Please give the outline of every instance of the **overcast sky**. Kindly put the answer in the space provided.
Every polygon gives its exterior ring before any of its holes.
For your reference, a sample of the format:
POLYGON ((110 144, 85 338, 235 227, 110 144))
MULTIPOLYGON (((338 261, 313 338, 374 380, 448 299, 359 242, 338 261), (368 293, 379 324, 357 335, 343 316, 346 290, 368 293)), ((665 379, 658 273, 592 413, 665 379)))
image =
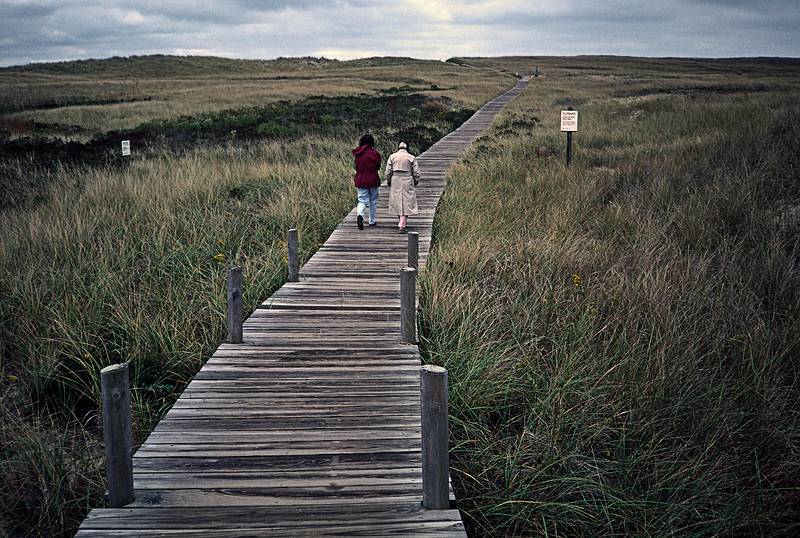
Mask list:
POLYGON ((267 58, 308 55, 344 59, 380 55, 411 56, 419 58, 444 59, 455 56, 612 54, 646 56, 800 56, 800 0, 462 0, 458 1, 414 0, 381 1, 375 0, 128 0, 0 0, 0 66, 33 62, 147 54, 211 55, 241 58, 267 58))

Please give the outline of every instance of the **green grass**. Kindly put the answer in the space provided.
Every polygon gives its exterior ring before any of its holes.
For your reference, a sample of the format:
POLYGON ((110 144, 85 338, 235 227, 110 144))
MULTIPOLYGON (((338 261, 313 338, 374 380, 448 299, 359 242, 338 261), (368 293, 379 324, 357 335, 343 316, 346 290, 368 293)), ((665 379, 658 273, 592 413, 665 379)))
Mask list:
MULTIPOLYGON (((799 212, 797 94, 799 78, 775 77, 755 74, 730 91, 659 92, 660 97, 619 98, 626 77, 641 77, 632 61, 621 79, 597 79, 600 68, 571 73, 569 83, 554 75, 540 77, 453 171, 435 223, 435 248, 421 279, 422 337, 426 360, 448 367, 450 379, 452 474, 460 507, 475 535, 734 535, 793 534, 800 509, 800 389, 798 385, 800 334, 799 212), (563 166, 564 135, 558 132, 558 109, 576 99, 581 101, 574 166, 563 166), (759 92, 749 90, 758 79, 759 92)), ((714 89, 724 84, 703 65, 693 74, 666 64, 659 64, 666 84, 648 81, 650 88, 673 88, 670 75, 698 79, 690 86, 714 89)))

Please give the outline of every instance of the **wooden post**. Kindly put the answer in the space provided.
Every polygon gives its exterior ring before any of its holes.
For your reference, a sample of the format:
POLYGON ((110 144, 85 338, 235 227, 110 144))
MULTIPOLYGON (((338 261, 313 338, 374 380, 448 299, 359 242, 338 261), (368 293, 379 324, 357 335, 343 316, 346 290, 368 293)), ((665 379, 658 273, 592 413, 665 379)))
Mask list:
POLYGON ((128 363, 108 366, 101 370, 101 389, 102 407, 109 505, 112 509, 122 507, 134 501, 132 465, 131 410, 128 363))
POLYGON ((419 253, 418 236, 419 236, 418 232, 408 232, 408 267, 418 270, 418 261, 419 253))
POLYGON ((243 342, 242 320, 242 268, 229 268, 227 275, 227 339, 229 343, 234 343, 238 344, 243 342))
POLYGON ((297 229, 293 228, 288 231, 287 246, 288 244, 288 276, 287 280, 290 282, 299 282, 299 260, 298 237, 297 229))
POLYGON ((423 508, 438 510, 449 509, 449 465, 448 442, 448 383, 447 370, 438 366, 426 365, 421 367, 421 415, 422 449, 423 508))
POLYGON ((400 270, 401 290, 400 289, 401 301, 401 320, 402 342, 412 344, 416 342, 416 270, 412 268, 407 267, 400 270))
MULTIPOLYGON (((573 140, 572 142, 573 134, 570 130, 567 133, 567 141, 566 162, 566 166, 570 165, 572 161, 573 147, 573 140)), ((570 105, 567 110, 571 111, 574 110, 570 105)))

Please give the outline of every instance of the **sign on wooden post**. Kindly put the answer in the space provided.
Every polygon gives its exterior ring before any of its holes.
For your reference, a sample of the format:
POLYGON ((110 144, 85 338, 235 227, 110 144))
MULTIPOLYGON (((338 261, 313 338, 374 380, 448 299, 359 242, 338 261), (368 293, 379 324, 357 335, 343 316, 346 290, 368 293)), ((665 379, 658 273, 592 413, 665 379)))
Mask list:
POLYGON ((566 165, 569 166, 572 160, 572 133, 578 131, 578 112, 569 107, 566 111, 561 111, 561 131, 567 133, 567 142, 566 165))
POLYGON ((131 151, 130 140, 123 140, 121 143, 122 156, 129 156, 131 155, 131 151))

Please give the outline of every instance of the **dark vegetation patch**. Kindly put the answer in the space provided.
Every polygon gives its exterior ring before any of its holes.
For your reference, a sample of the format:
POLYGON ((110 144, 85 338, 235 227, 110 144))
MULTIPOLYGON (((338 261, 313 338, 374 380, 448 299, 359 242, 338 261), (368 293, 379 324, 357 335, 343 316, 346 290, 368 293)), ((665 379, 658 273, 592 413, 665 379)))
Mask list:
POLYGON ((563 97, 555 99, 552 103, 553 106, 573 106, 573 107, 582 105, 587 102, 587 98, 573 97, 563 97))
POLYGON ((630 91, 622 91, 614 93, 614 97, 640 97, 654 95, 697 95, 747 93, 757 93, 773 91, 776 89, 774 85, 770 85, 755 83, 753 84, 721 84, 699 85, 669 86, 648 87, 630 91))
POLYGON ((58 172, 66 166, 86 165, 93 166, 121 166, 125 163, 119 151, 114 151, 119 145, 112 148, 107 141, 95 140, 89 143, 65 142, 59 139, 41 138, 22 138, 0 142, 0 210, 33 206, 43 202, 47 199, 47 188, 60 177, 58 172))
POLYGON ((474 112, 456 107, 450 99, 445 97, 432 98, 418 93, 386 96, 313 97, 296 102, 284 101, 261 106, 206 113, 169 120, 147 122, 136 129, 102 134, 85 143, 63 141, 42 136, 55 126, 35 123, 3 124, 0 128, 0 209, 26 206, 43 201, 47 184, 55 177, 53 173, 62 166, 124 166, 126 160, 121 155, 121 141, 130 140, 133 152, 164 150, 178 153, 200 146, 210 147, 232 143, 248 143, 266 139, 292 140, 308 135, 353 137, 355 133, 371 131, 380 144, 394 144, 403 139, 415 153, 424 151, 448 132, 465 121, 474 112), (10 141, 11 127, 17 133, 30 134, 10 141))
POLYGON ((400 86, 394 86, 387 88, 377 89, 376 92, 383 94, 405 94, 426 91, 430 91, 453 90, 453 87, 447 88, 442 88, 435 84, 431 84, 427 86, 414 86, 407 84, 400 86))
MULTIPOLYGON (((134 130, 123 133, 109 133, 109 137, 129 136, 132 141, 138 136, 140 143, 150 144, 153 139, 164 136, 173 149, 180 149, 188 145, 228 142, 231 138, 242 140, 262 138, 296 138, 310 134, 323 135, 333 135, 354 130, 361 131, 388 131, 425 125, 441 127, 458 125, 471 115, 472 111, 452 108, 452 101, 442 97, 435 99, 419 94, 408 95, 339 97, 313 97, 294 103, 284 101, 262 106, 185 116, 176 119, 149 122, 134 130)), ((421 142, 416 144, 420 152, 428 147, 421 142)))

